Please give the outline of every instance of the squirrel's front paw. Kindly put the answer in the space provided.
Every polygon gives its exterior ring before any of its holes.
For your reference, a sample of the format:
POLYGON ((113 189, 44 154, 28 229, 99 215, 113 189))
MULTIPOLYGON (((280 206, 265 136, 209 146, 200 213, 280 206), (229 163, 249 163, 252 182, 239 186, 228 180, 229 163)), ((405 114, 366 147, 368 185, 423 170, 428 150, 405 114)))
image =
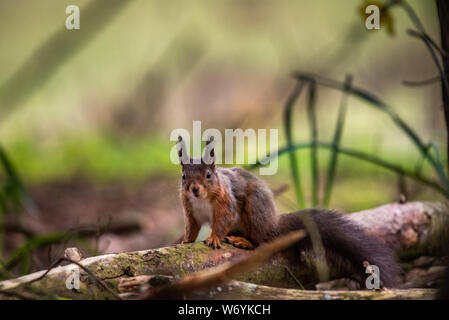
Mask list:
POLYGON ((213 235, 209 236, 211 237, 206 238, 203 242, 210 247, 214 248, 212 249, 217 249, 221 248, 221 244, 219 238, 217 236, 213 235))
POLYGON ((248 240, 246 238, 234 236, 226 236, 223 241, 226 243, 228 243, 238 248, 250 250, 254 249, 254 245, 248 240))

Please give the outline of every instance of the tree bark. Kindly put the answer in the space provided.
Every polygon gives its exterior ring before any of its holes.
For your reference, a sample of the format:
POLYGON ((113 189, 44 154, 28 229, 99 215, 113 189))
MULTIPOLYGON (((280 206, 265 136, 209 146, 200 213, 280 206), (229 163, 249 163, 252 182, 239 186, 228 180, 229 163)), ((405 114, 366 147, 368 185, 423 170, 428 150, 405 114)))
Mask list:
POLYGON ((449 233, 449 210, 448 203, 430 202, 410 202, 403 204, 395 203, 382 206, 372 209, 350 214, 349 218, 353 221, 364 227, 367 232, 382 240, 391 248, 395 251, 399 258, 403 260, 409 260, 422 255, 440 255, 442 246, 445 242, 449 233))
MULTIPOLYGON (((216 266, 228 261, 235 261, 249 256, 252 252, 225 245, 219 250, 212 250, 202 243, 193 243, 143 251, 104 255, 84 259, 79 262, 116 291, 120 279, 142 275, 165 275, 179 277, 200 270, 216 266)), ((348 218, 364 226, 368 232, 383 240, 396 251, 398 255, 404 259, 411 259, 420 255, 438 253, 441 238, 446 233, 449 220, 449 212, 447 204, 428 202, 413 202, 404 204, 390 204, 373 209, 348 215, 348 218)), ((23 297, 37 292, 37 296, 49 298, 55 296, 76 299, 108 299, 114 297, 106 290, 98 286, 84 271, 80 269, 80 290, 70 290, 66 288, 66 281, 78 266, 72 264, 54 268, 42 279, 31 284, 29 282, 41 276, 46 271, 41 271, 19 278, 0 282, 0 296, 3 292, 3 297, 23 297)), ((307 256, 299 262, 293 263, 278 253, 262 266, 239 276, 236 280, 267 286, 290 288, 299 288, 299 282, 306 287, 316 282, 314 260, 307 256)), ((311 291, 311 297, 317 294, 311 291)))

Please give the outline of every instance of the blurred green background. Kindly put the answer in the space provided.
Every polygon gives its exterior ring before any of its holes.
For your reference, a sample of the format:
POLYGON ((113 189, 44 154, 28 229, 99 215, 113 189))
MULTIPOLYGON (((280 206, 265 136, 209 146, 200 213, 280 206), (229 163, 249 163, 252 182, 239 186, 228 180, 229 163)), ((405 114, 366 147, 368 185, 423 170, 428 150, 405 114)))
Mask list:
MULTIPOLYGON (((297 1, 154 1, 0 0, 0 142, 14 164, 42 214, 39 230, 64 227, 81 221, 94 222, 100 216, 137 215, 144 226, 144 233, 157 235, 150 239, 132 238, 124 247, 109 245, 107 250, 138 249, 165 244, 183 229, 182 215, 178 197, 180 168, 169 161, 170 133, 175 128, 192 129, 192 120, 201 120, 203 128, 279 128, 281 146, 286 144, 281 115, 288 96, 295 84, 290 74, 296 70, 307 71, 342 81, 347 73, 354 76, 353 84, 365 88, 383 99, 427 142, 432 141, 441 149, 442 162, 446 163, 444 126, 440 84, 412 88, 403 85, 402 80, 421 80, 435 76, 437 71, 423 43, 405 34, 412 24, 402 9, 394 7, 390 13, 394 34, 388 33, 384 25, 380 31, 366 31, 360 8, 365 2, 358 0, 320 1, 307 0, 297 1), (68 31, 65 27, 65 8, 72 4, 79 5, 81 12, 81 29, 68 31)), ((342 145, 355 148, 413 169, 420 160, 420 153, 386 115, 350 96, 342 145)), ((330 206, 348 213, 399 200, 397 174, 341 155, 330 206)), ((342 92, 318 87, 317 108, 319 140, 331 142, 342 92)), ((431 37, 439 40, 439 28, 435 3, 427 0, 409 0, 431 37)), ((304 96, 294 109, 295 141, 308 141, 309 135, 304 96)), ((431 189, 407 180, 408 200, 430 200, 443 198, 431 189)), ((291 185, 288 157, 281 157, 278 175, 265 177, 274 189, 286 184, 291 185)), ((306 198, 310 199, 309 150, 298 152, 306 198)), ((281 212, 296 210, 294 190, 290 187, 277 198, 281 212)), ((320 169, 326 170, 329 152, 320 149, 320 169)), ((434 179, 432 171, 425 164, 424 172, 434 179)))

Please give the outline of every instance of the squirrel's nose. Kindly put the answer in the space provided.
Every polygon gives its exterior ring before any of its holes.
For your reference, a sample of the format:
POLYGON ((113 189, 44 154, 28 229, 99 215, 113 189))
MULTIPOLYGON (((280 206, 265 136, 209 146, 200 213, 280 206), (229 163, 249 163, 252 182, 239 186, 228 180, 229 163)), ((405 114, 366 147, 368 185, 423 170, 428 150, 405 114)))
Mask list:
POLYGON ((197 198, 199 193, 199 188, 197 187, 192 187, 192 191, 197 198))

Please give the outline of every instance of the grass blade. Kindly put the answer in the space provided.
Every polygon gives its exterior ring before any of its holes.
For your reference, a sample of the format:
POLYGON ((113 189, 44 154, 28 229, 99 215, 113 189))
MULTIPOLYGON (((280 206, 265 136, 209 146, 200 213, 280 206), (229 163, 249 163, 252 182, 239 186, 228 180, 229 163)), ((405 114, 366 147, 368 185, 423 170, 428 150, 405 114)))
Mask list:
POLYGON ((347 94, 350 89, 352 82, 352 76, 346 76, 343 94, 339 109, 336 127, 334 133, 332 144, 333 147, 331 151, 330 159, 327 178, 326 177, 325 190, 323 204, 324 207, 329 207, 330 201, 338 160, 338 149, 340 145, 341 138, 344 126, 345 115, 346 113, 348 96, 347 94))
POLYGON ((24 186, 24 185, 12 163, 6 153, 0 145, 0 167, 3 167, 7 179, 4 188, 6 196, 6 200, 10 200, 16 208, 22 206, 27 212, 33 215, 37 215, 37 210, 34 203, 29 196, 24 186))
POLYGON ((307 112, 311 138, 312 146, 310 150, 312 179, 312 206, 315 207, 318 205, 319 177, 318 157, 316 144, 318 140, 317 120, 316 113, 316 84, 311 80, 309 90, 309 95, 307 105, 307 112))
MULTIPOLYGON (((423 169, 424 163, 426 159, 426 157, 424 154, 423 156, 419 158, 415 166, 415 171, 417 174, 421 174, 423 169)), ((430 152, 432 145, 433 144, 428 144, 426 147, 426 154, 430 152)))
POLYGON ((438 148, 435 144, 431 143, 430 146, 430 148, 434 150, 435 156, 436 165, 439 171, 444 172, 444 168, 442 163, 440 159, 440 153, 438 148))
MULTIPOLYGON (((284 125, 287 142, 288 147, 289 146, 293 145, 292 128, 292 113, 294 105, 302 91, 305 84, 305 82, 299 81, 288 99, 284 111, 284 125)), ((304 197, 301 185, 299 162, 295 152, 289 153, 291 173, 295 189, 295 193, 297 201, 299 208, 304 208, 305 204, 304 197)))

